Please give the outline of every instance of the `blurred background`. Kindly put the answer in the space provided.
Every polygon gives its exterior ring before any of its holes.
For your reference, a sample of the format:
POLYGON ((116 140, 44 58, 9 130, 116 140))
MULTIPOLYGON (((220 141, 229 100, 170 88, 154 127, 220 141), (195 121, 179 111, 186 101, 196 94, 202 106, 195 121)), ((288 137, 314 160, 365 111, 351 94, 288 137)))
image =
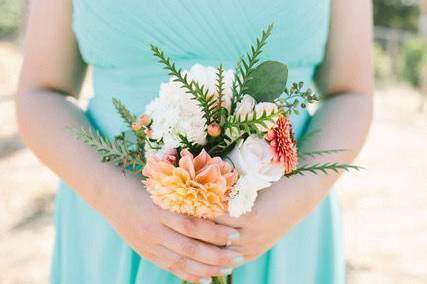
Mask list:
MULTIPOLYGON (((427 75, 427 0, 374 0, 375 34, 375 73, 376 81, 374 122, 367 144, 356 162, 369 170, 363 172, 344 176, 335 187, 341 198, 345 239, 345 252, 348 283, 427 283, 427 75)), ((22 28, 25 24, 27 0, 0 0, 0 222, 0 284, 33 283, 47 283, 53 239, 53 203, 57 178, 26 149, 19 136, 15 120, 14 97, 22 55, 22 28)), ((90 87, 85 87, 85 97, 91 92, 90 87)))

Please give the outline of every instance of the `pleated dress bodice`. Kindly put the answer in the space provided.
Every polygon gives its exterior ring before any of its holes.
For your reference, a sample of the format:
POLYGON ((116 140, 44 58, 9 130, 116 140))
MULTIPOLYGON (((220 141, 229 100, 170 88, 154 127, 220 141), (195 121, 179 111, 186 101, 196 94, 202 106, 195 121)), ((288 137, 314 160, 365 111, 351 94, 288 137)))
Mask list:
POLYGON ((327 40, 329 13, 329 0, 311 0, 291 1, 276 0, 266 1, 220 0, 215 1, 201 0, 172 1, 168 0, 145 1, 129 0, 121 1, 105 0, 101 1, 85 0, 74 0, 73 26, 84 60, 93 67, 93 75, 95 96, 89 107, 89 111, 100 128, 108 133, 117 132, 122 126, 119 118, 112 117, 111 97, 118 97, 137 114, 144 111, 144 106, 158 94, 160 83, 167 81, 167 73, 151 53, 150 44, 156 45, 176 62, 178 66, 188 70, 195 63, 217 67, 221 62, 227 70, 233 68, 241 55, 250 50, 250 46, 269 24, 274 23, 274 29, 260 59, 276 60, 284 62, 289 66, 289 81, 304 81, 310 84, 316 67, 322 61, 327 40))

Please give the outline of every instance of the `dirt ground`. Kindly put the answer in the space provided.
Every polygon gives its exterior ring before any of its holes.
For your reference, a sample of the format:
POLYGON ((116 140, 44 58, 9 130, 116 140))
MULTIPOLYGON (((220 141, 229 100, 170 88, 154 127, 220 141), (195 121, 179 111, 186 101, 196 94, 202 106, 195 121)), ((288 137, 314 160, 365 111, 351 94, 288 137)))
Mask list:
MULTIPOLYGON (((345 249, 348 283, 427 283, 427 111, 423 114, 416 112, 419 95, 408 88, 400 87, 392 87, 376 92, 375 103, 376 110, 373 126, 365 148, 358 158, 357 163, 366 167, 368 171, 344 176, 337 185, 341 200, 345 238, 345 249)), ((19 67, 22 59, 19 51, 13 44, 0 42, 0 241, 0 284, 47 283, 54 229, 52 224, 53 216, 53 203, 57 178, 26 149, 19 137, 15 121, 13 94, 16 84, 19 67)))

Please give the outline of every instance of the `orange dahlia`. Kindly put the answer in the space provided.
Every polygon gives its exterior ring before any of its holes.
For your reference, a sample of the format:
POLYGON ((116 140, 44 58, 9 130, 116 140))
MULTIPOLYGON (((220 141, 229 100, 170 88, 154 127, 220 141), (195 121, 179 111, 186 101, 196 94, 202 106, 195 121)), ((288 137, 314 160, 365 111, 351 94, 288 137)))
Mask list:
POLYGON ((273 154, 273 163, 280 163, 284 165, 286 175, 296 169, 298 159, 297 158, 297 151, 296 140, 293 132, 291 123, 288 117, 284 116, 279 118, 275 126, 271 128, 265 136, 265 139, 270 143, 270 148, 273 154))
POLYGON ((162 160, 154 156, 148 157, 147 162, 142 172, 147 178, 144 182, 148 191, 151 195, 153 202, 162 208, 176 212, 198 217, 212 219, 228 212, 228 200, 229 194, 232 188, 236 183, 238 178, 238 173, 227 163, 218 157, 212 157, 204 150, 195 157, 186 150, 182 150, 180 159, 177 167, 168 161, 162 160))

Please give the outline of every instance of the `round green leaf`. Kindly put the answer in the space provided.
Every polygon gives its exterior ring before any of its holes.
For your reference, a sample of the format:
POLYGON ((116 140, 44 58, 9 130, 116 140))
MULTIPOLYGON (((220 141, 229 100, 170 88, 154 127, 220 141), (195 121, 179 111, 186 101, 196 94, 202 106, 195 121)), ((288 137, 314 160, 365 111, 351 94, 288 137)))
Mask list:
POLYGON ((251 75, 251 79, 247 82, 247 94, 251 95, 257 102, 272 102, 281 95, 284 91, 286 86, 288 75, 288 70, 287 65, 277 61, 265 61, 257 66, 251 75))

